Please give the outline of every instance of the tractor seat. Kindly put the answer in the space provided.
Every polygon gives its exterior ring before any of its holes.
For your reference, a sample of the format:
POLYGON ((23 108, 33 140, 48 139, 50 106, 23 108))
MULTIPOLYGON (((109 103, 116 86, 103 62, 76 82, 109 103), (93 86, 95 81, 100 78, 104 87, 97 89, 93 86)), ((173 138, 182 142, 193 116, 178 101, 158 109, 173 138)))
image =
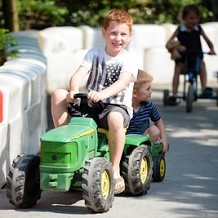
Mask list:
MULTIPOLYGON (((98 131, 97 129, 98 133, 105 134, 108 138, 108 130, 107 130, 103 128, 98 128, 98 131)), ((126 129, 124 130, 127 130, 128 126, 124 128, 126 129)))
POLYGON ((108 130, 107 130, 103 128, 98 128, 98 133, 105 134, 108 138, 108 130))

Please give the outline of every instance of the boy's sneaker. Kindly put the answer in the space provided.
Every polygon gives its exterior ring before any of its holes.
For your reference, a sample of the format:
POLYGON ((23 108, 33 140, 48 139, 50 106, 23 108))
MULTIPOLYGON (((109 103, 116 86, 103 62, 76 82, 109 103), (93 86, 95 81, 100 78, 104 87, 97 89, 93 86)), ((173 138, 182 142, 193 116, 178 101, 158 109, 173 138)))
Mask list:
POLYGON ((170 97, 169 97, 168 101, 170 106, 175 106, 180 102, 178 102, 176 97, 172 96, 170 97))
POLYGON ((199 96, 202 98, 212 98, 213 94, 213 89, 209 87, 207 87, 201 92, 203 93, 199 96))

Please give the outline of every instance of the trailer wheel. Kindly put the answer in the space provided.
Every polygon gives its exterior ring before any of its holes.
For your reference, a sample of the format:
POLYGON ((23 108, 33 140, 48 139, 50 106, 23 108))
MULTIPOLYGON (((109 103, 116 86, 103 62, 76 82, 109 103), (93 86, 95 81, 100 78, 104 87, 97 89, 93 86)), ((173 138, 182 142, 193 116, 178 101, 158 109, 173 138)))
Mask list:
POLYGON ((153 164, 151 155, 146 145, 143 144, 138 147, 135 148, 131 154, 131 155, 125 157, 125 159, 123 163, 122 164, 122 170, 121 172, 123 177, 125 181, 126 187, 127 192, 128 192, 136 196, 146 194, 150 187, 150 185, 152 178, 152 170, 153 164))
POLYGON ((159 154, 155 162, 154 161, 153 174, 153 181, 156 182, 162 182, 165 176, 166 170, 166 163, 164 155, 160 154, 159 154))

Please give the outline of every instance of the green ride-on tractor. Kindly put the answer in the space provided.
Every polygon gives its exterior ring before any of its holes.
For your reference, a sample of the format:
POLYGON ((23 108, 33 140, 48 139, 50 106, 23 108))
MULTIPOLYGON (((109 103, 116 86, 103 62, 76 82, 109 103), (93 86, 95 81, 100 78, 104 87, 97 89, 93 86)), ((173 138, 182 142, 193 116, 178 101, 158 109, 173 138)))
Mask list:
MULTIPOLYGON (((82 189, 86 207, 93 212, 106 212, 111 208, 114 198, 114 189, 115 183, 112 166, 110 160, 108 143, 106 130, 98 128, 94 120, 87 115, 87 111, 91 111, 88 105, 86 93, 78 93, 73 97, 80 98, 80 105, 72 106, 81 114, 73 116, 68 125, 62 126, 49 131, 41 137, 41 146, 40 155, 24 154, 18 155, 11 165, 9 173, 7 177, 7 195, 9 202, 19 208, 26 208, 34 206, 41 197, 41 192, 45 190, 51 191, 62 192, 72 191, 76 189, 82 189)), ((164 179, 166 165, 164 155, 162 155, 162 144, 152 144, 149 137, 140 135, 126 135, 125 145, 121 163, 121 174, 124 179, 127 193, 137 196, 146 194, 152 180, 159 182, 164 179)), ((94 112, 98 111, 95 107, 94 112)))

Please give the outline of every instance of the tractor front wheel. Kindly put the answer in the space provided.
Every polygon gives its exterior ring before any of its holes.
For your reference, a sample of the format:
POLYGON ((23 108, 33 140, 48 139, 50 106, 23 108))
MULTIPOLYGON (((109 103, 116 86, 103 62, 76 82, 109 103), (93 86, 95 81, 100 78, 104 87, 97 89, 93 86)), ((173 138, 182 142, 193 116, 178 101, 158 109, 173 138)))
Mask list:
POLYGON ((106 158, 94 158, 94 159, 86 161, 86 164, 84 168, 84 172, 82 176, 82 181, 83 197, 85 201, 85 205, 91 210, 95 212, 105 212, 109 210, 112 206, 112 205, 114 198, 114 184, 115 186, 114 179, 112 165, 106 158))
POLYGON ((7 177, 7 185, 6 183, 7 196, 9 200, 10 203, 18 207, 19 208, 27 208, 31 207, 35 205, 38 199, 40 199, 41 195, 40 182, 39 169, 40 159, 38 156, 32 155, 25 154, 21 155, 18 155, 16 159, 14 160, 12 165, 10 168, 9 174, 7 177))

